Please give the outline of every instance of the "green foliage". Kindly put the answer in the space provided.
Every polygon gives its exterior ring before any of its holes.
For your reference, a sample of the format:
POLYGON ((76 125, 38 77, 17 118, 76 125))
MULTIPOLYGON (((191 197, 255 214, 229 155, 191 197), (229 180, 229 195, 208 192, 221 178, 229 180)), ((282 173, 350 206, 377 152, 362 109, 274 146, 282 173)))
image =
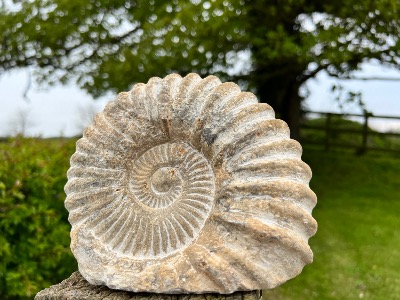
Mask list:
POLYGON ((129 89, 133 83, 146 81, 150 76, 163 76, 170 72, 187 73, 193 71, 203 75, 217 74, 224 79, 232 79, 252 88, 259 94, 261 100, 270 103, 289 123, 296 115, 289 112, 300 109, 299 89, 308 80, 323 70, 336 77, 347 78, 365 61, 372 60, 398 69, 400 54, 400 0, 325 1, 315 0, 289 0, 275 1, 253 0, 124 0, 54 0, 14 1, 0 2, 0 72, 33 65, 37 80, 51 83, 73 81, 96 97, 108 91, 119 91, 129 89), (241 73, 233 74, 230 68, 237 63, 239 54, 244 51, 250 56, 249 62, 241 73))
MULTIPOLYGON (((201 1, 147 0, 130 1, 108 0, 83 1, 78 0, 42 0, 38 1, 23 1, 14 6, 15 10, 4 8, 0 13, 0 28, 2 35, 0 42, 0 71, 7 70, 17 67, 33 65, 39 67, 36 74, 41 81, 56 82, 66 82, 72 78, 81 86, 97 97, 108 90, 119 91, 128 89, 133 83, 147 81, 150 76, 161 76, 173 70, 185 73, 192 71, 205 74, 212 68, 214 63, 222 63, 223 56, 218 56, 217 48, 226 49, 232 48, 233 44, 220 34, 219 29, 224 20, 214 16, 223 12, 225 17, 230 19, 235 13, 225 8, 221 0, 206 9, 201 1)), ((233 37, 234 31, 225 25, 224 35, 229 34, 233 37)))
POLYGON ((74 151, 75 140, 48 140, 26 139, 18 137, 5 142, 0 143, 0 283, 0 299, 31 299, 39 290, 59 282, 67 277, 77 268, 75 260, 70 252, 69 245, 70 241, 69 234, 70 228, 67 219, 67 212, 63 204, 65 196, 63 189, 66 182, 66 172, 69 166, 69 158, 74 151))
POLYGON ((400 297, 400 251, 400 219, 398 214, 400 210, 398 173, 400 173, 399 157, 391 158, 387 156, 367 155, 355 157, 354 153, 334 151, 325 152, 305 147, 303 160, 309 164, 313 172, 311 187, 318 196, 318 203, 313 213, 318 223, 318 231, 315 237, 310 239, 310 245, 314 253, 314 262, 305 268, 300 275, 274 290, 265 292, 265 298, 277 300, 318 299, 341 299, 345 300, 362 299, 381 299, 394 300, 400 297))

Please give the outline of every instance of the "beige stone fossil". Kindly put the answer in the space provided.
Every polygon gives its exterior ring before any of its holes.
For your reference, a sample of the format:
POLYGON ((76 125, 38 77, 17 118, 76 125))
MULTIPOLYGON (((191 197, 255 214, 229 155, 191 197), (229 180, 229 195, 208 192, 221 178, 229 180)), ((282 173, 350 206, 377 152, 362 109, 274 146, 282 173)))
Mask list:
POLYGON ((80 273, 92 284, 103 285, 116 289, 162 293, 230 293, 241 290, 252 290, 272 288, 299 274, 304 266, 312 261, 312 254, 307 241, 316 232, 316 223, 311 214, 317 198, 308 185, 312 171, 301 159, 302 147, 289 137, 289 130, 285 122, 274 118, 274 112, 269 105, 258 102, 254 94, 242 92, 235 83, 223 83, 213 75, 203 79, 196 74, 190 74, 183 78, 175 74, 163 78, 151 78, 147 84, 136 84, 130 92, 121 94, 95 117, 94 123, 85 130, 83 138, 78 141, 76 153, 72 156, 66 188, 67 198, 65 203, 71 225, 71 248, 78 261, 80 273))

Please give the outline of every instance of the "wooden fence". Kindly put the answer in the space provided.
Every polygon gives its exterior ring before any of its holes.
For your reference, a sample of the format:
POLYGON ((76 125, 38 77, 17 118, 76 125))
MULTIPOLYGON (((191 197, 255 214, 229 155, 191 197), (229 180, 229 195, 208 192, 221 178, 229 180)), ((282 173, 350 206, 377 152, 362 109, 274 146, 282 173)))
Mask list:
POLYGON ((301 125, 302 135, 302 143, 307 144, 319 144, 324 146, 326 150, 328 150, 333 147, 352 148, 356 149, 357 153, 362 154, 369 150, 380 151, 387 151, 400 153, 400 132, 380 132, 369 129, 369 120, 374 119, 390 119, 399 121, 400 126, 400 116, 388 116, 374 115, 368 112, 361 114, 321 112, 311 111, 304 111, 305 117, 301 125), (362 120, 361 125, 356 128, 340 128, 340 126, 336 126, 333 122, 334 118, 343 120, 344 119, 349 119, 349 117, 355 117, 362 120), (390 147, 388 146, 378 147, 373 145, 371 140, 375 137, 391 140, 390 147), (309 131, 324 132, 324 136, 316 140, 308 139, 304 132, 305 131, 309 131), (316 125, 311 122, 309 116, 314 114, 325 120, 316 125), (339 134, 351 136, 343 141, 336 138, 339 134))

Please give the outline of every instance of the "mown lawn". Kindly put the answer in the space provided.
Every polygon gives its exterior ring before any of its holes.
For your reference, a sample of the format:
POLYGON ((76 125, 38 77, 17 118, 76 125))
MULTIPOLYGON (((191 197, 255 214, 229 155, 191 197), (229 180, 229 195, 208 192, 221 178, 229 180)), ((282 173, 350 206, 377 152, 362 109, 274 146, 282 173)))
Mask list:
POLYGON ((311 186, 318 196, 318 202, 313 214, 319 225, 318 233, 309 241, 314 253, 314 262, 310 265, 296 278, 271 291, 264 291, 264 299, 272 300, 295 299, 400 299, 400 158, 382 154, 367 154, 363 156, 357 156, 349 152, 327 152, 306 147, 302 158, 310 165, 313 171, 311 186))
MULTIPOLYGON (((310 241, 315 256, 314 263, 306 267, 301 275, 272 291, 265 291, 264 298, 269 300, 300 299, 400 299, 400 157, 370 154, 356 156, 351 152, 327 152, 313 148, 305 147, 303 159, 310 165, 313 171, 311 186, 318 196, 318 203, 313 214, 319 225, 318 233, 310 241)), ((0 258, 0 299, 31 299, 38 290, 61 281, 76 269, 76 263, 69 250, 69 226, 66 219, 67 213, 63 205, 64 194, 63 187, 66 181, 65 173, 69 165, 69 158, 75 150, 75 140, 47 140, 18 138, 0 144, 0 258)))

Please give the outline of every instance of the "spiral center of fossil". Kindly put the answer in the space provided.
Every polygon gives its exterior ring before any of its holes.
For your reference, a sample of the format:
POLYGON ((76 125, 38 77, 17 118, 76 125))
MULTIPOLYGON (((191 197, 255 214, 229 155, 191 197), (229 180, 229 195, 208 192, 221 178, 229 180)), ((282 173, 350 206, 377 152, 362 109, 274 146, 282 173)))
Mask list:
POLYGON ((134 215, 132 223, 128 224, 132 234, 132 238, 127 238, 132 248, 134 248, 135 257, 140 259, 162 257, 183 249, 191 244, 194 239, 198 236, 214 206, 215 188, 215 178, 212 167, 203 154, 186 142, 176 142, 157 145, 149 149, 136 158, 128 168, 128 186, 129 190, 128 197, 132 202, 133 209, 129 212, 134 215))
POLYGON ((172 188, 180 184, 180 179, 178 176, 177 171, 175 168, 169 167, 162 167, 154 172, 150 179, 151 185, 152 188, 154 192, 159 194, 166 193, 172 188))

